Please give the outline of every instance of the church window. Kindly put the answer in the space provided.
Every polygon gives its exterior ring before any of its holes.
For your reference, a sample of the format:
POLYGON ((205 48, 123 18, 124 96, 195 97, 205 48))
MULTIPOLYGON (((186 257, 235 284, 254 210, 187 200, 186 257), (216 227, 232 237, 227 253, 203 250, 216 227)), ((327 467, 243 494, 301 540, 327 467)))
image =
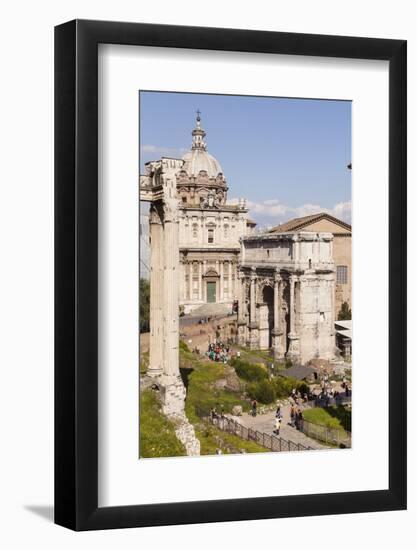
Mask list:
POLYGON ((214 229, 208 229, 208 243, 210 244, 214 243, 214 229))
POLYGON ((186 196, 182 196, 182 203, 184 203, 184 205, 187 201, 187 197, 186 196))
POLYGON ((336 280, 337 284, 347 284, 348 269, 347 266, 337 266, 336 275, 336 280))
POLYGON ((229 227, 228 225, 224 225, 224 238, 227 239, 228 237, 228 231, 229 227))
POLYGON ((196 223, 194 225, 193 223, 192 230, 192 234, 194 239, 197 239, 198 235, 198 227, 196 223))

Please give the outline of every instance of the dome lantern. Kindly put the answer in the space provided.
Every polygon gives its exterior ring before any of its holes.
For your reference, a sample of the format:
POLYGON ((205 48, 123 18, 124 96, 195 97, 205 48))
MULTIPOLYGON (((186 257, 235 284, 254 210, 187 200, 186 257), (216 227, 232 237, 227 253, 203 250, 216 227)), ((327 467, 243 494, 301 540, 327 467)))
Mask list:
POLYGON ((192 143, 191 150, 182 157, 184 161, 183 169, 187 172, 188 176, 198 176, 202 172, 206 172, 209 178, 217 178, 220 174, 222 177, 222 169, 217 159, 207 152, 207 146, 204 140, 206 133, 201 126, 201 112, 197 109, 196 116, 196 125, 192 132, 192 143))

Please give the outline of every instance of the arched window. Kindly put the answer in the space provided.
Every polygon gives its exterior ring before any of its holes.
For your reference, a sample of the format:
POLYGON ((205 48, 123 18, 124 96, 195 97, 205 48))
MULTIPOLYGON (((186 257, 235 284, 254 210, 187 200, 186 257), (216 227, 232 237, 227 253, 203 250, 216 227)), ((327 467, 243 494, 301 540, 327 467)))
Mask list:
POLYGON ((209 228, 208 231, 208 243, 210 244, 214 243, 214 228, 209 228))

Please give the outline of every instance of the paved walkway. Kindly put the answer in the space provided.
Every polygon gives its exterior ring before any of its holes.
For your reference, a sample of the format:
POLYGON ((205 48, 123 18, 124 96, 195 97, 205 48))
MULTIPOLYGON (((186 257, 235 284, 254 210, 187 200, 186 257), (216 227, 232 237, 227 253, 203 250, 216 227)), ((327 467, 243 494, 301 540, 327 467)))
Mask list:
MULTIPOLYGON (((329 448, 299 431, 296 428, 289 425, 290 419, 290 405, 282 405, 281 410, 282 417, 280 432, 280 437, 297 444, 299 443, 314 449, 324 449, 329 448)), ((275 410, 255 417, 245 412, 239 419, 239 422, 246 427, 254 429, 267 434, 273 434, 275 415, 275 410)))

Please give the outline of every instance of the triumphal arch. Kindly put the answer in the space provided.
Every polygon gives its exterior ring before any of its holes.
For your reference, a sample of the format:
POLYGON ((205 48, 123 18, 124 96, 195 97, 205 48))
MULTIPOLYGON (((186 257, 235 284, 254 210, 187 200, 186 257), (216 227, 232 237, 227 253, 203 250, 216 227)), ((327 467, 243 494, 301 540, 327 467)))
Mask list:
POLYGON ((297 232, 296 233, 264 234, 242 237, 241 242, 241 263, 239 267, 240 294, 239 298, 238 337, 240 344, 255 349, 268 349, 272 347, 274 358, 279 361, 289 359, 294 363, 305 363, 314 358, 333 359, 335 354, 334 317, 334 295, 335 275, 332 246, 334 237, 331 233, 297 232))

